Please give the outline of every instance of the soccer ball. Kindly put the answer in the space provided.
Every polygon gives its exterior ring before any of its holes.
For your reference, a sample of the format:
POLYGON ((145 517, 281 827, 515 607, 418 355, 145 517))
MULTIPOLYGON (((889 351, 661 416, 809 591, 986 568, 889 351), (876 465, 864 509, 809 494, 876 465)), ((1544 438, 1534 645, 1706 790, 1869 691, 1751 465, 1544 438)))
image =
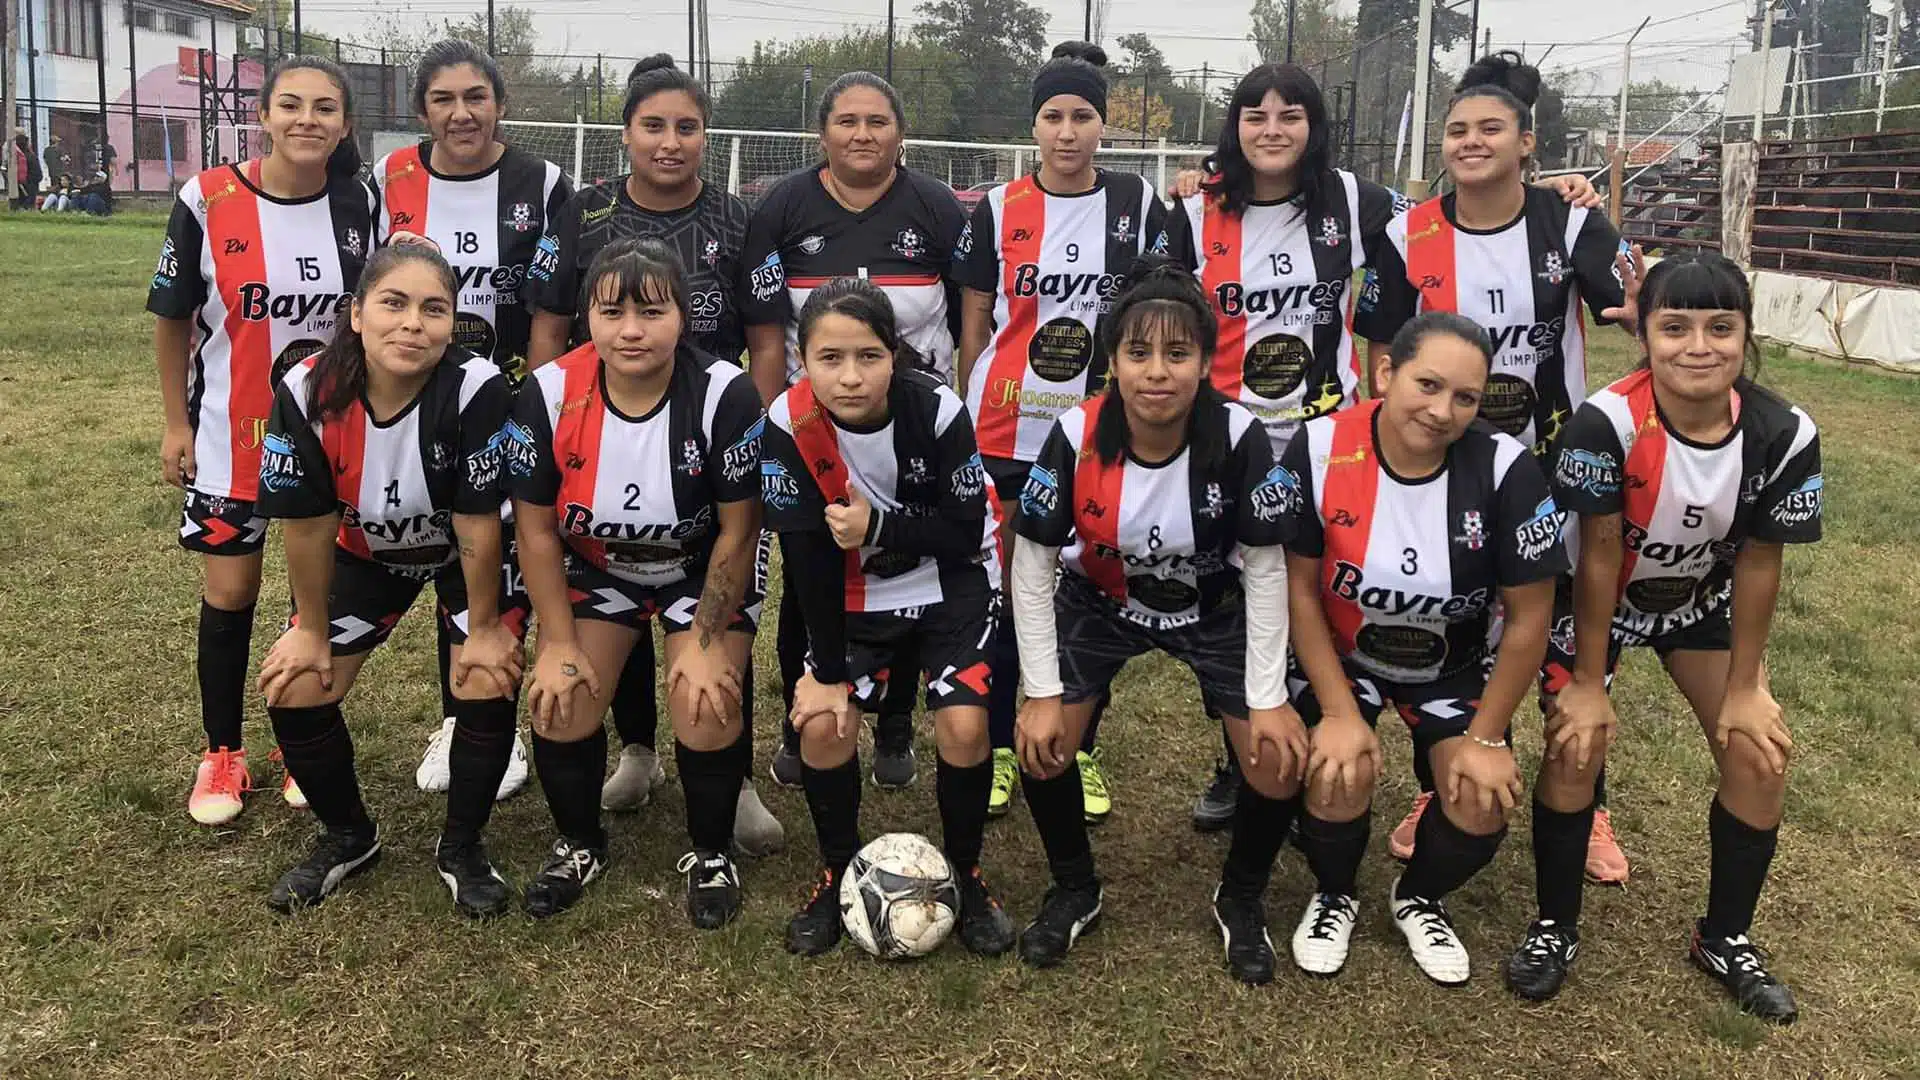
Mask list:
POLYGON ((870 954, 889 961, 924 956, 938 947, 950 933, 959 915, 960 895, 951 864, 940 850, 921 835, 895 832, 873 840, 856 854, 843 877, 840 889, 840 905, 844 927, 851 938, 870 954))

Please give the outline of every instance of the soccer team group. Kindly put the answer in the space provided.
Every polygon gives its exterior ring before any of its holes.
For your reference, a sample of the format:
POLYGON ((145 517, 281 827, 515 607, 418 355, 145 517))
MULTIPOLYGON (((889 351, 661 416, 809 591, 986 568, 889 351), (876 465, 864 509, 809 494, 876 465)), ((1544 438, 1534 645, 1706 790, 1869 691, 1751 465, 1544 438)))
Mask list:
POLYGON ((701 85, 660 56, 635 66, 622 111, 629 174, 574 189, 558 168, 499 139, 510 94, 490 56, 451 40, 421 57, 412 99, 432 138, 361 168, 346 77, 330 61, 296 56, 273 68, 259 96, 268 153, 201 173, 180 190, 150 293, 165 412, 163 475, 186 492, 180 538, 205 569, 196 663, 207 742, 188 807, 202 824, 231 822, 253 784, 240 735, 245 698, 261 691, 286 770, 282 795, 321 824, 311 852, 271 890, 280 911, 310 907, 378 860, 382 836, 362 798, 342 705, 367 659, 429 583, 437 596, 444 714, 419 778, 448 795, 436 866, 461 913, 557 915, 577 903, 608 867, 602 810, 638 806, 664 778, 654 730, 662 682, 691 846, 679 865, 694 926, 722 927, 743 904, 737 852, 766 853, 785 837, 752 788, 753 645, 775 542, 785 571, 777 632, 784 712, 773 778, 804 789, 822 863, 814 889, 786 926, 787 948, 818 955, 843 936, 838 886, 861 843, 860 718, 879 713, 875 781, 912 778, 910 715, 920 694, 934 730, 940 845, 960 885, 956 933, 967 950, 1053 966, 1101 916, 1104 896, 1087 829, 1110 805, 1095 736, 1119 670, 1155 649, 1190 668, 1226 755, 1195 816, 1231 835, 1211 904, 1232 976, 1256 984, 1276 976, 1263 896, 1290 837, 1314 879, 1290 952, 1304 972, 1337 974, 1349 952, 1382 752, 1373 727, 1389 702, 1411 735, 1423 794, 1393 840, 1406 865, 1383 898, 1420 971, 1449 986, 1471 973, 1445 899, 1492 860, 1528 790, 1511 745, 1514 712, 1537 693, 1546 721, 1530 813, 1538 912, 1503 968, 1508 987, 1531 1001, 1558 993, 1578 952, 1583 884, 1605 829, 1602 769, 1618 725, 1608 692, 1622 648, 1651 646, 1699 719, 1720 775, 1706 808, 1710 877, 1689 955, 1750 1013, 1788 1023, 1797 1007, 1747 935, 1775 848, 1791 741, 1764 670, 1785 545, 1820 537, 1819 439, 1807 414, 1752 382, 1751 298, 1741 270, 1714 253, 1648 262, 1620 242, 1585 182, 1526 183, 1538 73, 1508 53, 1481 58, 1461 80, 1443 126, 1450 193, 1415 206, 1333 164, 1322 92, 1297 66, 1257 66, 1235 88, 1216 152, 1166 201, 1138 176, 1097 167, 1109 89, 1097 46, 1061 45, 1031 84, 1038 170, 993 189, 968 213, 947 185, 905 164, 903 102, 873 73, 842 75, 818 103, 822 163, 787 176, 753 209, 700 178, 710 104, 701 85), (496 797, 525 781, 520 702, 557 837, 536 876, 512 890, 481 839, 496 797), (986 825, 1020 792, 1052 873, 1044 898, 1019 930, 980 870, 986 825), (250 645, 269 520, 283 536, 294 612, 249 686, 250 645), (1644 360, 1606 388, 1586 386, 1586 336, 1626 331, 1644 360), (608 779, 608 713, 625 745, 608 779))

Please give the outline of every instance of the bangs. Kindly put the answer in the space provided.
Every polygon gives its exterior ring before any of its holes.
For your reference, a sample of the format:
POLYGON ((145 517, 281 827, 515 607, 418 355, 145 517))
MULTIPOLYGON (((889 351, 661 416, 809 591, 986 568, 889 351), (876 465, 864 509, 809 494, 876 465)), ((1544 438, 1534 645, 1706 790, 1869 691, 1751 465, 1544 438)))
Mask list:
POLYGON ((616 304, 630 301, 643 306, 651 305, 679 307, 675 276, 669 268, 649 259, 643 253, 631 252, 609 259, 587 286, 586 297, 591 305, 616 304))
POLYGON ((1192 306, 1168 299, 1152 299, 1131 305, 1121 315, 1113 337, 1119 347, 1134 342, 1146 344, 1158 342, 1163 345, 1183 343, 1196 347, 1209 357, 1213 352, 1217 328, 1210 319, 1204 319, 1192 306))
POLYGON ((1307 111, 1310 122, 1317 128, 1325 121, 1324 97, 1318 85, 1304 69, 1288 64, 1268 64, 1251 71, 1237 87, 1229 104, 1230 108, 1259 108, 1269 91, 1276 93, 1285 105, 1300 107, 1307 111))
POLYGON ((1722 265, 1690 258, 1665 261, 1649 274, 1640 303, 1647 316, 1659 310, 1723 310, 1751 314, 1751 296, 1743 273, 1730 269, 1731 264, 1722 265))

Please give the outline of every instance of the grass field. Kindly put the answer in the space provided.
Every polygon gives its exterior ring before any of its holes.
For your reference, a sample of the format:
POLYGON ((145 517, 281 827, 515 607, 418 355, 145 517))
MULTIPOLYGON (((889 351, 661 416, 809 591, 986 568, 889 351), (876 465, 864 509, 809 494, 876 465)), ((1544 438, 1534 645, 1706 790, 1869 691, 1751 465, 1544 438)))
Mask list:
MULTIPOLYGON (((1452 903, 1477 971, 1469 988, 1446 992, 1417 974, 1387 916, 1385 835, 1411 798, 1405 736, 1383 724, 1391 780, 1380 800, 1354 955, 1341 978, 1314 982, 1284 967, 1275 986, 1246 990, 1227 978, 1206 904, 1224 844, 1190 832, 1186 812, 1218 744, 1190 677, 1155 659, 1124 675, 1103 737, 1118 805, 1094 840, 1109 887, 1106 923, 1056 972, 973 959, 954 946, 915 966, 883 967, 851 948, 818 962, 788 957, 778 937, 813 868, 811 831, 798 793, 766 793, 793 840, 787 853, 747 866, 745 915, 722 933, 689 929, 672 863, 685 845, 677 783, 639 815, 611 820, 615 868, 578 911, 543 925, 517 916, 477 927, 457 918, 429 863, 442 805, 413 789, 413 767, 438 714, 424 610, 375 659, 347 708, 371 805, 387 831, 386 862, 323 908, 288 921, 263 906, 268 887, 305 849, 311 823, 279 803, 263 710, 248 708, 256 775, 271 780, 232 829, 203 830, 184 815, 185 788, 201 739, 191 671, 197 574, 174 542, 179 499, 157 476, 160 415, 143 293, 160 240, 159 219, 84 222, 0 217, 0 1077, 441 1077, 758 1076, 1845 1077, 1920 1076, 1920 749, 1915 656, 1920 654, 1920 382, 1772 358, 1764 379, 1816 415, 1827 451, 1828 540, 1790 555, 1771 661, 1775 685, 1801 748, 1775 868, 1755 932, 1802 1001, 1801 1023, 1775 1031, 1739 1015, 1684 959, 1684 933, 1704 903, 1710 761, 1696 725, 1649 656, 1632 656, 1619 684, 1623 734, 1610 771, 1615 820, 1635 868, 1627 890, 1589 890, 1582 957, 1559 1001, 1525 1008, 1502 988, 1497 970, 1534 910, 1527 823, 1518 821, 1500 857, 1452 903)), ((987 865, 1018 919, 1033 913, 1045 867, 1027 814, 1019 807, 989 830, 987 865)), ((490 843, 512 881, 536 871, 551 827, 533 791, 499 807, 490 843)), ((922 734, 923 782, 904 795, 867 794, 865 827, 936 832, 929 735, 922 734)), ((1303 862, 1289 851, 1277 871, 1269 907, 1281 952, 1309 887, 1303 862)), ((255 639, 258 660, 287 597, 275 550, 255 639)), ((1531 708, 1516 723, 1528 773, 1539 746, 1531 708)), ((1603 373, 1625 368, 1624 338, 1604 331, 1603 373)), ((762 733, 778 699, 762 664, 762 733)))

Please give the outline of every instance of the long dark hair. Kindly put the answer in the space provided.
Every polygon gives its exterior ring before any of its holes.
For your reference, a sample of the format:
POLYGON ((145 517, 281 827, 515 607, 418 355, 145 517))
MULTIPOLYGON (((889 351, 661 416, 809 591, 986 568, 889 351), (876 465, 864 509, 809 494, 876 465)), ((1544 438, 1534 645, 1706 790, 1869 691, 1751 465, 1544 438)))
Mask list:
POLYGON ((622 126, 629 124, 634 113, 645 100, 659 93, 671 91, 681 91, 689 95, 701 113, 703 128, 711 123, 712 105, 710 97, 702 83, 688 73, 677 68, 671 54, 659 53, 636 62, 629 74, 622 114, 622 126))
MULTIPOLYGON (((1103 323, 1100 346, 1111 359, 1126 342, 1157 337, 1163 341, 1184 339, 1193 343, 1201 352, 1203 367, 1210 364, 1217 344, 1218 328, 1215 314, 1197 278, 1187 268, 1165 257, 1149 254, 1134 261, 1128 285, 1103 323)), ((1204 374, 1188 420, 1187 444, 1203 471, 1225 461, 1228 443, 1223 406, 1226 400, 1204 374)), ((1095 424, 1094 447, 1102 462, 1110 465, 1118 462, 1129 446, 1129 429, 1117 380, 1110 375, 1108 387, 1102 398, 1095 424)))
POLYGON ((582 311, 591 310, 603 280, 613 279, 614 298, 642 304, 669 302, 681 313, 683 339, 691 326, 689 292, 686 269, 674 251, 656 237, 629 237, 611 241, 597 253, 582 281, 579 303, 582 311))
POLYGON ((1724 310, 1741 312, 1745 324, 1744 373, 1750 378, 1758 378, 1762 356, 1753 332, 1753 298, 1746 276, 1739 266, 1718 252, 1699 251, 1669 255, 1647 272, 1640 290, 1637 332, 1644 347, 1639 367, 1650 367, 1650 357, 1644 352, 1650 319, 1657 310, 1724 310))
MULTIPOLYGON (((307 380, 307 411, 310 417, 318 418, 338 415, 360 398, 366 389, 368 376, 364 343, 360 334, 348 324, 337 328, 333 338, 314 356, 312 369, 307 380)), ((402 244, 379 249, 369 257, 361 274, 354 296, 354 303, 362 306, 381 280, 408 263, 423 264, 434 270, 444 286, 451 305, 457 297, 457 281, 455 273, 442 255, 431 246, 423 244, 402 244)))
POLYGON ((1533 129, 1533 107, 1539 96, 1542 78, 1537 68, 1527 64, 1519 53, 1509 50, 1502 50, 1477 59, 1462 76, 1448 107, 1450 111, 1461 102, 1473 97, 1491 97, 1505 105, 1515 113, 1519 129, 1523 133, 1533 129))
POLYGON ((499 66, 492 56, 476 45, 462 39, 450 38, 433 43, 424 50, 417 63, 412 88, 413 104, 418 115, 424 115, 427 94, 434 77, 443 70, 462 65, 471 65, 485 76, 491 85, 494 98, 503 106, 507 100, 507 87, 499 66))
POLYGON ((820 319, 829 314, 838 314, 855 320, 866 326, 893 356, 894 370, 924 369, 927 365, 915 347, 900 335, 895 311, 885 291, 866 278, 845 276, 835 278, 811 292, 797 318, 797 346, 803 357, 810 332, 820 319))
POLYGON ((1284 103, 1301 107, 1305 112, 1309 130, 1308 141, 1298 165, 1297 188, 1293 201, 1302 214, 1317 204, 1331 168, 1331 137, 1324 97, 1318 85, 1304 68, 1293 64, 1262 64, 1249 71, 1234 90, 1215 152, 1202 165, 1210 177, 1202 186, 1205 192, 1220 199, 1223 209, 1230 214, 1240 214, 1252 200, 1255 175, 1239 139, 1238 125, 1243 109, 1259 107, 1269 92, 1276 92, 1284 103))
POLYGON ((357 143, 353 112, 353 96, 350 82, 344 70, 334 60, 312 55, 297 55, 282 59, 273 65, 264 78, 258 95, 259 109, 263 117, 268 112, 279 78, 289 72, 299 70, 315 70, 325 75, 338 87, 346 120, 346 131, 326 162, 326 173, 329 182, 353 179, 360 171, 364 163, 357 143))

